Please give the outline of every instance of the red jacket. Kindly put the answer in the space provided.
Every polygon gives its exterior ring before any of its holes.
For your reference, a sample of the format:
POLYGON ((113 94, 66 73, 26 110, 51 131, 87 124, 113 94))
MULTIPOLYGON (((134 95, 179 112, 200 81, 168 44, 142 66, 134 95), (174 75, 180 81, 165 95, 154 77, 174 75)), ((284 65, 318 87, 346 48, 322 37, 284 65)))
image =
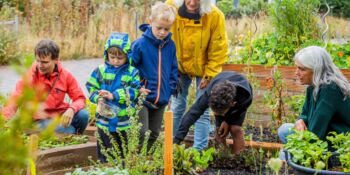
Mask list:
MULTIPOLYGON (((75 113, 85 107, 85 101, 86 99, 81 88, 76 80, 72 75, 72 74, 62 67, 60 63, 57 64, 53 72, 49 76, 42 74, 38 71, 36 63, 33 64, 29 73, 30 84, 35 88, 40 86, 43 87, 45 92, 49 93, 44 103, 44 110, 48 115, 43 118, 51 118, 57 115, 63 114, 68 108, 72 108, 75 113), (64 100, 67 93, 69 97, 72 101, 71 104, 65 102, 64 100), (54 87, 51 86, 54 84, 54 87)), ((3 108, 2 112, 6 119, 10 119, 17 111, 17 107, 14 103, 10 103, 3 108)), ((24 83, 22 78, 16 85, 16 89, 11 98, 15 98, 21 95, 23 88, 24 83)), ((34 116, 34 119, 42 119, 44 116, 34 116)))

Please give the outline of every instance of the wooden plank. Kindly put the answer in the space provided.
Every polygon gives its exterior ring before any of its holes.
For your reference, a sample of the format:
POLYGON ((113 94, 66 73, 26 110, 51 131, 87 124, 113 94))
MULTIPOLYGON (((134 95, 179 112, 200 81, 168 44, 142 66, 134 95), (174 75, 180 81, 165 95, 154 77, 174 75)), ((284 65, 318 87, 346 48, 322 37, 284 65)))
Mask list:
POLYGON ((172 141, 173 137, 172 133, 173 125, 173 115, 171 111, 166 111, 164 117, 164 125, 165 129, 164 130, 164 175, 172 175, 173 173, 173 153, 172 155, 173 149, 173 143, 172 141))

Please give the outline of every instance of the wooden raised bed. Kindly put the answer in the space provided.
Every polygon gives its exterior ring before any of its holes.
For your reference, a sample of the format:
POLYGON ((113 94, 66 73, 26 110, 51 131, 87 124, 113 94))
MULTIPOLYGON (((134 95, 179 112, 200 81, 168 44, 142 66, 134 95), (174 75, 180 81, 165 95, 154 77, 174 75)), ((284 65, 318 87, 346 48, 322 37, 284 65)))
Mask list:
MULTIPOLYGON (((293 66, 277 66, 277 68, 282 74, 284 82, 285 81, 287 88, 288 92, 297 94, 304 93, 306 86, 302 85, 300 85, 297 81, 295 73, 297 67, 293 66)), ((250 67, 255 78, 259 81, 261 89, 266 90, 267 88, 266 78, 267 78, 271 77, 271 73, 274 68, 273 66, 257 65, 250 65, 249 67, 250 67)), ((246 75, 245 71, 248 67, 247 65, 243 64, 224 64, 223 67, 223 71, 235 71, 240 72, 246 75)), ((350 69, 341 69, 341 71, 348 80, 350 81, 350 69)))
POLYGON ((97 156, 96 147, 97 147, 96 142, 87 142, 89 143, 82 144, 63 147, 55 148, 42 151, 39 151, 37 161, 36 163, 37 167, 37 171, 43 174, 47 174, 59 170, 76 168, 72 165, 85 166, 89 165, 89 157, 93 160, 97 160, 97 156))

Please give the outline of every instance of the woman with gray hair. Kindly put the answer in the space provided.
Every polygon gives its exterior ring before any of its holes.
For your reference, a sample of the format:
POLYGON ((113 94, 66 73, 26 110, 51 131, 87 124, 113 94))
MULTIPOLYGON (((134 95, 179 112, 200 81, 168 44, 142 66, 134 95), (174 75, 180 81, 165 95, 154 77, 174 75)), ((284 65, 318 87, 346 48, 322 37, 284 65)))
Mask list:
POLYGON ((349 112, 350 108, 350 84, 346 78, 334 64, 329 53, 324 48, 316 46, 310 46, 301 50, 295 55, 294 59, 296 67, 296 75, 302 85, 308 85, 305 100, 300 117, 294 124, 288 123, 282 125, 278 130, 278 135, 283 144, 287 142, 286 137, 292 133, 294 132, 289 129, 294 127, 296 131, 308 130, 317 135, 321 139, 324 141, 329 132, 343 133, 350 132, 350 116, 349 112))

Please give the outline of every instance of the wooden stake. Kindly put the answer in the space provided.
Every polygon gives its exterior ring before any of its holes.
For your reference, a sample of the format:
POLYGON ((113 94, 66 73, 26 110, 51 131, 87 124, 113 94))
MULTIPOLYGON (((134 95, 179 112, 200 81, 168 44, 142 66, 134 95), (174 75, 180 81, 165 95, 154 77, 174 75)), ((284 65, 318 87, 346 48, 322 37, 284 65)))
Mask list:
POLYGON ((173 137, 172 133, 173 127, 173 113, 170 111, 166 111, 164 117, 164 125, 165 129, 164 140, 164 175, 172 175, 173 173, 173 156, 172 151, 173 153, 173 141, 172 143, 173 137))

